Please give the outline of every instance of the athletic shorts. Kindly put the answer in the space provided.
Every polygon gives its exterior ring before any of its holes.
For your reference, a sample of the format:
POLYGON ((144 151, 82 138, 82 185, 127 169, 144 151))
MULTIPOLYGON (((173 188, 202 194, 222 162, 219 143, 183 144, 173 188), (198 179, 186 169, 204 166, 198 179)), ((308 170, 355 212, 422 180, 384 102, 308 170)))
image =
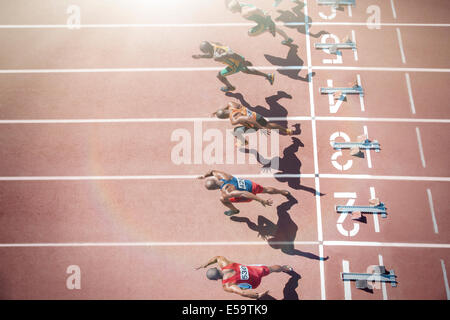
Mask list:
MULTIPOLYGON (((256 194, 254 195, 262 193, 264 190, 264 188, 260 185, 254 182, 252 182, 252 189, 251 193, 256 194)), ((234 197, 229 199, 230 202, 250 202, 253 200, 251 199, 240 197, 234 197)))
MULTIPOLYGON (((246 133, 248 130, 252 129, 258 132, 259 128, 252 128, 244 126, 239 126, 234 128, 234 134, 237 135, 246 133)), ((256 119, 257 123, 264 127, 268 124, 268 121, 264 117, 259 114, 256 114, 256 119)))
POLYGON ((243 71, 247 70, 247 66, 245 64, 245 58, 241 56, 242 60, 237 64, 229 65, 220 71, 220 74, 225 77, 239 72, 245 70, 243 71))

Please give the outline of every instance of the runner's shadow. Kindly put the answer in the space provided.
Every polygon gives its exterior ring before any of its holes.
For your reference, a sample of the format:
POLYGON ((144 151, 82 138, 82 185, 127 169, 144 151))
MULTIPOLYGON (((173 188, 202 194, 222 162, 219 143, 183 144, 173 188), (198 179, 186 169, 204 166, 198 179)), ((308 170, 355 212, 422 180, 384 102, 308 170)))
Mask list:
MULTIPOLYGON (((283 290, 283 299, 281 300, 299 300, 298 293, 297 295, 296 288, 298 287, 298 283, 301 278, 301 276, 297 273, 295 271, 287 272, 290 276, 290 277, 283 290)), ((263 297, 258 300, 278 300, 271 295, 267 295, 263 297)))
MULTIPOLYGON (((299 33, 306 34, 306 29, 304 24, 306 20, 305 19, 306 17, 303 11, 302 11, 305 5, 302 1, 290 10, 276 10, 281 15, 279 17, 275 18, 275 22, 276 21, 287 23, 303 23, 300 25, 285 25, 286 28, 296 29, 299 33)), ((315 34, 309 32, 310 37, 318 38, 324 34, 329 34, 329 32, 323 30, 315 34)), ((311 28, 312 19, 308 15, 308 28, 311 28)))
MULTIPOLYGON (((265 58, 273 65, 285 67, 292 66, 301 67, 304 65, 304 61, 298 56, 298 45, 289 45, 290 49, 289 50, 286 58, 282 58, 273 56, 272 55, 264 54, 265 58)), ((299 80, 309 82, 311 78, 315 75, 315 71, 303 77, 299 76, 301 69, 299 68, 297 69, 276 69, 279 73, 288 77, 294 80, 299 80)))
POLYGON ((328 258, 322 258, 312 253, 299 250, 294 248, 294 243, 298 229, 298 227, 291 218, 288 212, 298 201, 292 195, 288 195, 288 200, 278 206, 277 209, 278 220, 276 224, 263 216, 259 215, 256 224, 246 217, 240 217, 234 216, 229 219, 236 222, 242 222, 247 224, 248 228, 258 233, 264 240, 268 241, 269 246, 275 249, 279 249, 284 253, 290 255, 294 255, 316 260, 327 260, 328 258))
MULTIPOLYGON (((300 147, 305 147, 301 140, 295 137, 291 137, 292 144, 283 150, 283 157, 275 157, 271 159, 264 158, 256 149, 244 149, 246 153, 249 153, 255 156, 257 161, 262 165, 262 171, 271 171, 276 170, 276 175, 300 175, 302 163, 297 156, 300 147)), ((309 192, 314 196, 318 193, 314 188, 305 186, 301 184, 301 178, 292 178, 275 176, 277 181, 285 183, 287 182, 288 186, 296 190, 303 190, 309 192)), ((323 193, 319 193, 320 197, 324 195, 323 193)))

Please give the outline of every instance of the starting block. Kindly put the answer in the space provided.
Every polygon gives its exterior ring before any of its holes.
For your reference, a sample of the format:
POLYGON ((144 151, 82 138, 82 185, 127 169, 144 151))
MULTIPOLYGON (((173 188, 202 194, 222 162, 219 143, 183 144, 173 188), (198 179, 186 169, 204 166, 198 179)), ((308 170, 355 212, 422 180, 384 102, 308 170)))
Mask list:
POLYGON ((333 142, 333 148, 337 150, 348 149, 358 148, 361 149, 374 149, 376 153, 377 152, 380 152, 380 145, 378 141, 377 140, 371 141, 368 139, 363 140, 365 141, 357 142, 333 142))
POLYGON ((342 95, 343 94, 359 94, 362 96, 364 96, 364 92, 362 87, 358 85, 356 85, 352 87, 341 87, 343 88, 335 87, 337 88, 329 87, 321 87, 320 89, 320 93, 323 94, 334 94, 337 92, 342 95))
POLYGON ((387 218, 387 209, 384 204, 380 202, 379 204, 372 206, 354 206, 336 205, 334 210, 338 213, 351 213, 356 212, 365 213, 380 214, 382 218, 387 218))
POLYGON ((335 8, 336 8, 343 5, 348 5, 355 6, 356 2, 356 0, 317 0, 317 4, 320 5, 331 5, 335 8))
POLYGON ((344 281, 356 281, 356 289, 372 289, 368 281, 375 282, 381 282, 390 283, 393 288, 397 286, 396 276, 393 269, 387 272, 385 266, 375 266, 373 272, 374 273, 347 273, 341 272, 341 279, 344 281))
POLYGON ((352 40, 347 40, 347 41, 340 43, 315 43, 314 45, 315 49, 329 49, 331 54, 336 54, 338 49, 349 49, 356 50, 356 43, 351 41, 352 40))

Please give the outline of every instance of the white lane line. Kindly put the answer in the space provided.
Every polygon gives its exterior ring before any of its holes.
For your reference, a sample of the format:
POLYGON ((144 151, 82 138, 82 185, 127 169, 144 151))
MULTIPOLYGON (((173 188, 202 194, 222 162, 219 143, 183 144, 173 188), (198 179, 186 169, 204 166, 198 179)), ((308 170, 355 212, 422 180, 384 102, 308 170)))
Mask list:
MULTIPOLYGON (((167 246, 243 246, 247 245, 251 246, 256 245, 267 245, 267 241, 218 241, 214 242, 78 242, 68 243, 70 242, 62 243, 1 243, 0 248, 34 247, 137 247, 141 246, 145 247, 152 246, 156 247, 167 246)), ((280 241, 273 244, 284 245, 317 245, 320 243, 316 241, 296 241, 292 242, 280 241)))
MULTIPOLYGON (((371 153, 370 154, 371 150, 370 149, 366 149, 366 156, 369 170, 371 167, 372 169, 371 153)), ((363 130, 365 135, 367 138, 369 137, 368 130, 367 126, 363 126, 363 130)))
MULTIPOLYGON (((84 124, 107 123, 142 123, 177 122, 227 122, 228 120, 213 118, 208 118, 128 118, 106 119, 15 119, 7 120, 9 119, 0 120, 0 124, 84 124)), ((450 119, 429 119, 407 118, 378 118, 356 117, 323 116, 322 116, 316 116, 315 121, 352 121, 359 122, 363 121, 370 122, 389 122, 424 123, 450 123, 450 119)), ((312 120, 312 116, 292 116, 290 117, 266 117, 270 121, 281 121, 285 120, 290 121, 307 121, 312 120)))
MULTIPOLYGON (((223 69, 219 67, 158 67, 160 68, 151 67, 147 68, 85 68, 45 69, 0 69, 0 74, 42 74, 65 73, 103 73, 126 72, 188 72, 211 71, 219 71, 223 69)), ((371 71, 394 72, 419 72, 442 73, 450 73, 450 68, 418 68, 396 67, 375 67, 329 66, 310 66, 314 70, 325 70, 330 71, 334 70, 349 71, 371 71)), ((248 69, 269 70, 305 70, 309 68, 304 66, 253 66, 248 69)))
MULTIPOLYGON (((95 180, 153 180, 192 179, 197 179, 199 175, 138 175, 118 176, 112 176, 14 176, 6 176, 0 177, 0 181, 72 181, 95 180)), ((236 174, 233 176, 244 178, 277 178, 275 177, 284 178, 313 178, 316 176, 313 174, 242 174, 236 174)))
POLYGON ((435 214, 434 205, 433 203, 431 190, 428 187, 427 192, 429 203, 430 211, 431 213, 434 230, 435 234, 438 234, 438 228, 436 219, 435 214))
POLYGON ((355 174, 331 174, 321 173, 320 178, 340 179, 344 179, 371 180, 382 180, 405 181, 431 181, 450 182, 450 177, 438 177, 416 176, 383 176, 377 175, 355 174))
MULTIPOLYGON (((192 28, 225 27, 251 27, 255 25, 251 23, 190 23, 180 24, 169 23, 165 24, 84 24, 76 25, 82 29, 105 28, 192 28)), ((7 24, 3 25, 0 25, 0 29, 66 29, 70 31, 75 31, 68 28, 67 24, 7 24)), ((450 27, 450 24, 444 23, 384 23, 380 22, 379 26, 404 27, 450 27)), ((371 24, 367 22, 310 22, 309 24, 313 26, 368 26, 371 24)), ((276 26, 302 26, 306 24, 303 22, 290 22, 286 23, 280 22, 276 22, 276 26)))
POLYGON ((347 6, 348 10, 348 16, 351 17, 352 17, 352 6, 347 6))
MULTIPOLYGON (((324 261, 322 258, 319 262, 320 277, 321 289, 321 300, 326 300, 325 282, 324 265, 324 261)), ((320 257, 324 257, 324 252, 323 245, 319 245, 319 255, 320 257)))
POLYGON ((411 84, 409 73, 405 73, 406 82, 408 91, 409 98, 411 109, 412 114, 416 114, 414 101, 412 93, 411 84))
MULTIPOLYGON (((364 98, 360 93, 359 97, 361 109, 362 113, 363 112, 365 111, 365 107, 364 98)), ((360 87, 362 87, 361 77, 360 74, 357 74, 357 82, 360 87)))
MULTIPOLYGON (((374 228, 376 233, 379 233, 380 231, 379 223, 378 214, 372 214, 374 222, 374 228)), ((374 187, 370 187, 370 195, 371 199, 372 199, 376 198, 375 189, 374 187)))
POLYGON ((424 168, 426 167, 425 157, 420 134, 420 131, 418 127, 416 127, 416 132, 417 138, 419 149, 421 161, 424 168))
POLYGON ((396 28, 398 40, 399 45, 400 49, 401 56, 403 64, 406 64, 406 60, 404 51, 403 46, 403 44, 400 29, 398 28, 396 28))
MULTIPOLYGON (((128 118, 106 119, 40 119, 6 120, 0 120, 0 124, 76 124, 111 123, 151 123, 174 122, 228 122, 228 119, 208 118, 203 118, 128 118)), ((311 116, 295 116, 293 117, 267 117, 266 119, 270 121, 297 120, 311 120, 311 116)), ((450 124, 450 118, 449 121, 450 124)))
MULTIPOLYGON (((218 67, 150 67, 146 68, 80 68, 48 69, 1 69, 0 74, 25 74, 32 73, 30 74, 53 73, 101 73, 124 72, 189 72, 212 71, 219 71, 224 68, 218 67)), ((306 68, 302 66, 252 66, 248 69, 271 70, 301 70, 306 68)))
POLYGON ((394 19, 397 19, 397 16, 393 0, 390 0, 391 4, 392 11, 394 19))
MULTIPOLYGON (((386 283, 384 282, 381 283, 382 288, 383 300, 388 300, 387 294, 386 283)), ((378 256, 379 258, 379 264, 380 266, 384 266, 383 262, 383 258, 382 255, 379 254, 378 256)))
MULTIPOLYGON (((308 77, 308 82, 310 105, 311 122, 313 142, 314 171, 315 175, 319 175, 317 132, 315 116, 315 106, 313 90, 313 77, 311 76, 312 70, 311 45, 310 40, 309 29, 308 4, 307 0, 304 2, 305 22, 305 31, 307 55, 308 77)), ((321 210, 320 193, 320 182, 318 176, 315 179, 315 186, 316 192, 315 196, 316 204, 316 214, 318 237, 318 241, 323 241, 323 234, 321 210)), ((323 261, 320 261, 319 266, 321 286, 321 299, 326 301, 324 266, 323 261)), ((319 246, 319 252, 323 252, 323 247, 319 246)))
MULTIPOLYGON (((356 41, 355 30, 351 30, 352 36, 352 40, 356 45, 356 41)), ((354 51, 353 49, 354 56, 354 60, 357 61, 358 61, 358 56, 357 49, 355 49, 354 51)))
POLYGON ((441 265, 443 273, 444 283, 446 291, 447 296, 447 300, 450 300, 450 291, 449 284, 446 271, 445 264, 443 259, 441 259, 441 265))
POLYGON ((371 247, 389 247, 412 248, 446 248, 444 249, 450 248, 450 244, 428 243, 398 243, 380 242, 358 241, 323 241, 323 245, 328 246, 348 246, 371 247))
POLYGON ((317 116, 315 120, 326 121, 354 121, 361 122, 359 121, 375 122, 406 122, 415 123, 413 122, 422 123, 420 122, 427 123, 450 123, 450 119, 427 119, 405 118, 379 118, 357 117, 349 117, 329 116, 317 116))
POLYGON ((450 68, 422 68, 400 67, 373 67, 339 66, 312 66, 313 70, 325 70, 330 71, 334 70, 347 71, 372 71, 395 72, 426 72, 445 73, 450 72, 450 68))
MULTIPOLYGON (((267 245, 267 241, 236 241, 202 242, 177 242, 171 241, 173 242, 63 242, 59 243, 55 242, 39 243, 0 243, 0 247, 8 248, 17 247, 117 247, 140 246, 216 246, 227 245, 231 246, 248 245, 267 245)), ((450 248, 450 244, 409 243, 392 243, 372 242, 350 241, 323 241, 322 246, 338 246, 373 247, 393 247, 416 248, 432 248, 445 249, 450 248)), ((293 242, 283 241, 273 242, 274 244, 283 245, 289 244, 300 245, 322 245, 317 241, 295 241, 293 242)))
MULTIPOLYGON (((113 175, 111 176, 0 176, 0 181, 72 181, 95 180, 159 180, 182 179, 197 179, 198 175, 131 175, 125 176, 113 175)), ((328 179, 344 179, 367 180, 383 180, 406 181, 425 181, 450 182, 450 177, 437 177, 415 176, 390 176, 347 174, 320 174, 320 178, 328 179)), ((305 173, 301 174, 235 174, 236 177, 249 178, 274 178, 278 177, 283 178, 317 178, 314 173, 308 174, 305 173)))
MULTIPOLYGON (((351 282, 349 281, 344 281, 344 288, 345 300, 352 300, 351 289, 351 282)), ((343 271, 344 273, 348 273, 350 272, 349 265, 349 261, 345 260, 342 260, 342 265, 343 271)))

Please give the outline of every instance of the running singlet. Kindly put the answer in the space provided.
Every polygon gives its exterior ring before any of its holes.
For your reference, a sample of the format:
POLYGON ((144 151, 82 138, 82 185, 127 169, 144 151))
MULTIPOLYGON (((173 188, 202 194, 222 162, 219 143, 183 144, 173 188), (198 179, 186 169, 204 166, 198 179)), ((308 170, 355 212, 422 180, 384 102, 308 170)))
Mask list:
POLYGON ((221 186, 221 189, 227 185, 228 184, 234 185, 235 186, 237 190, 242 191, 252 192, 252 181, 244 179, 238 178, 237 178, 233 176, 230 180, 221 179, 219 179, 225 183, 221 186))
MULTIPOLYGON (((214 53, 214 57, 218 56, 224 53, 224 52, 228 52, 232 53, 231 49, 230 48, 226 46, 222 46, 214 44, 212 44, 214 53)), ((218 61, 229 66, 233 68, 238 68, 241 62, 240 60, 232 58, 227 58, 220 61, 218 61)))
POLYGON ((227 279, 222 280, 222 284, 228 283, 235 284, 243 289, 255 289, 260 285, 262 277, 267 275, 271 272, 267 266, 259 265, 250 265, 246 266, 238 263, 233 263, 222 268, 222 270, 234 270, 236 274, 227 279))
MULTIPOLYGON (((243 106, 242 106, 235 108, 231 108, 230 117, 230 119, 237 119, 236 115, 241 115, 246 117, 250 117, 252 119, 256 121, 256 113, 251 111, 247 108, 243 106)), ((248 125, 251 127, 253 127, 253 125, 248 125)))

